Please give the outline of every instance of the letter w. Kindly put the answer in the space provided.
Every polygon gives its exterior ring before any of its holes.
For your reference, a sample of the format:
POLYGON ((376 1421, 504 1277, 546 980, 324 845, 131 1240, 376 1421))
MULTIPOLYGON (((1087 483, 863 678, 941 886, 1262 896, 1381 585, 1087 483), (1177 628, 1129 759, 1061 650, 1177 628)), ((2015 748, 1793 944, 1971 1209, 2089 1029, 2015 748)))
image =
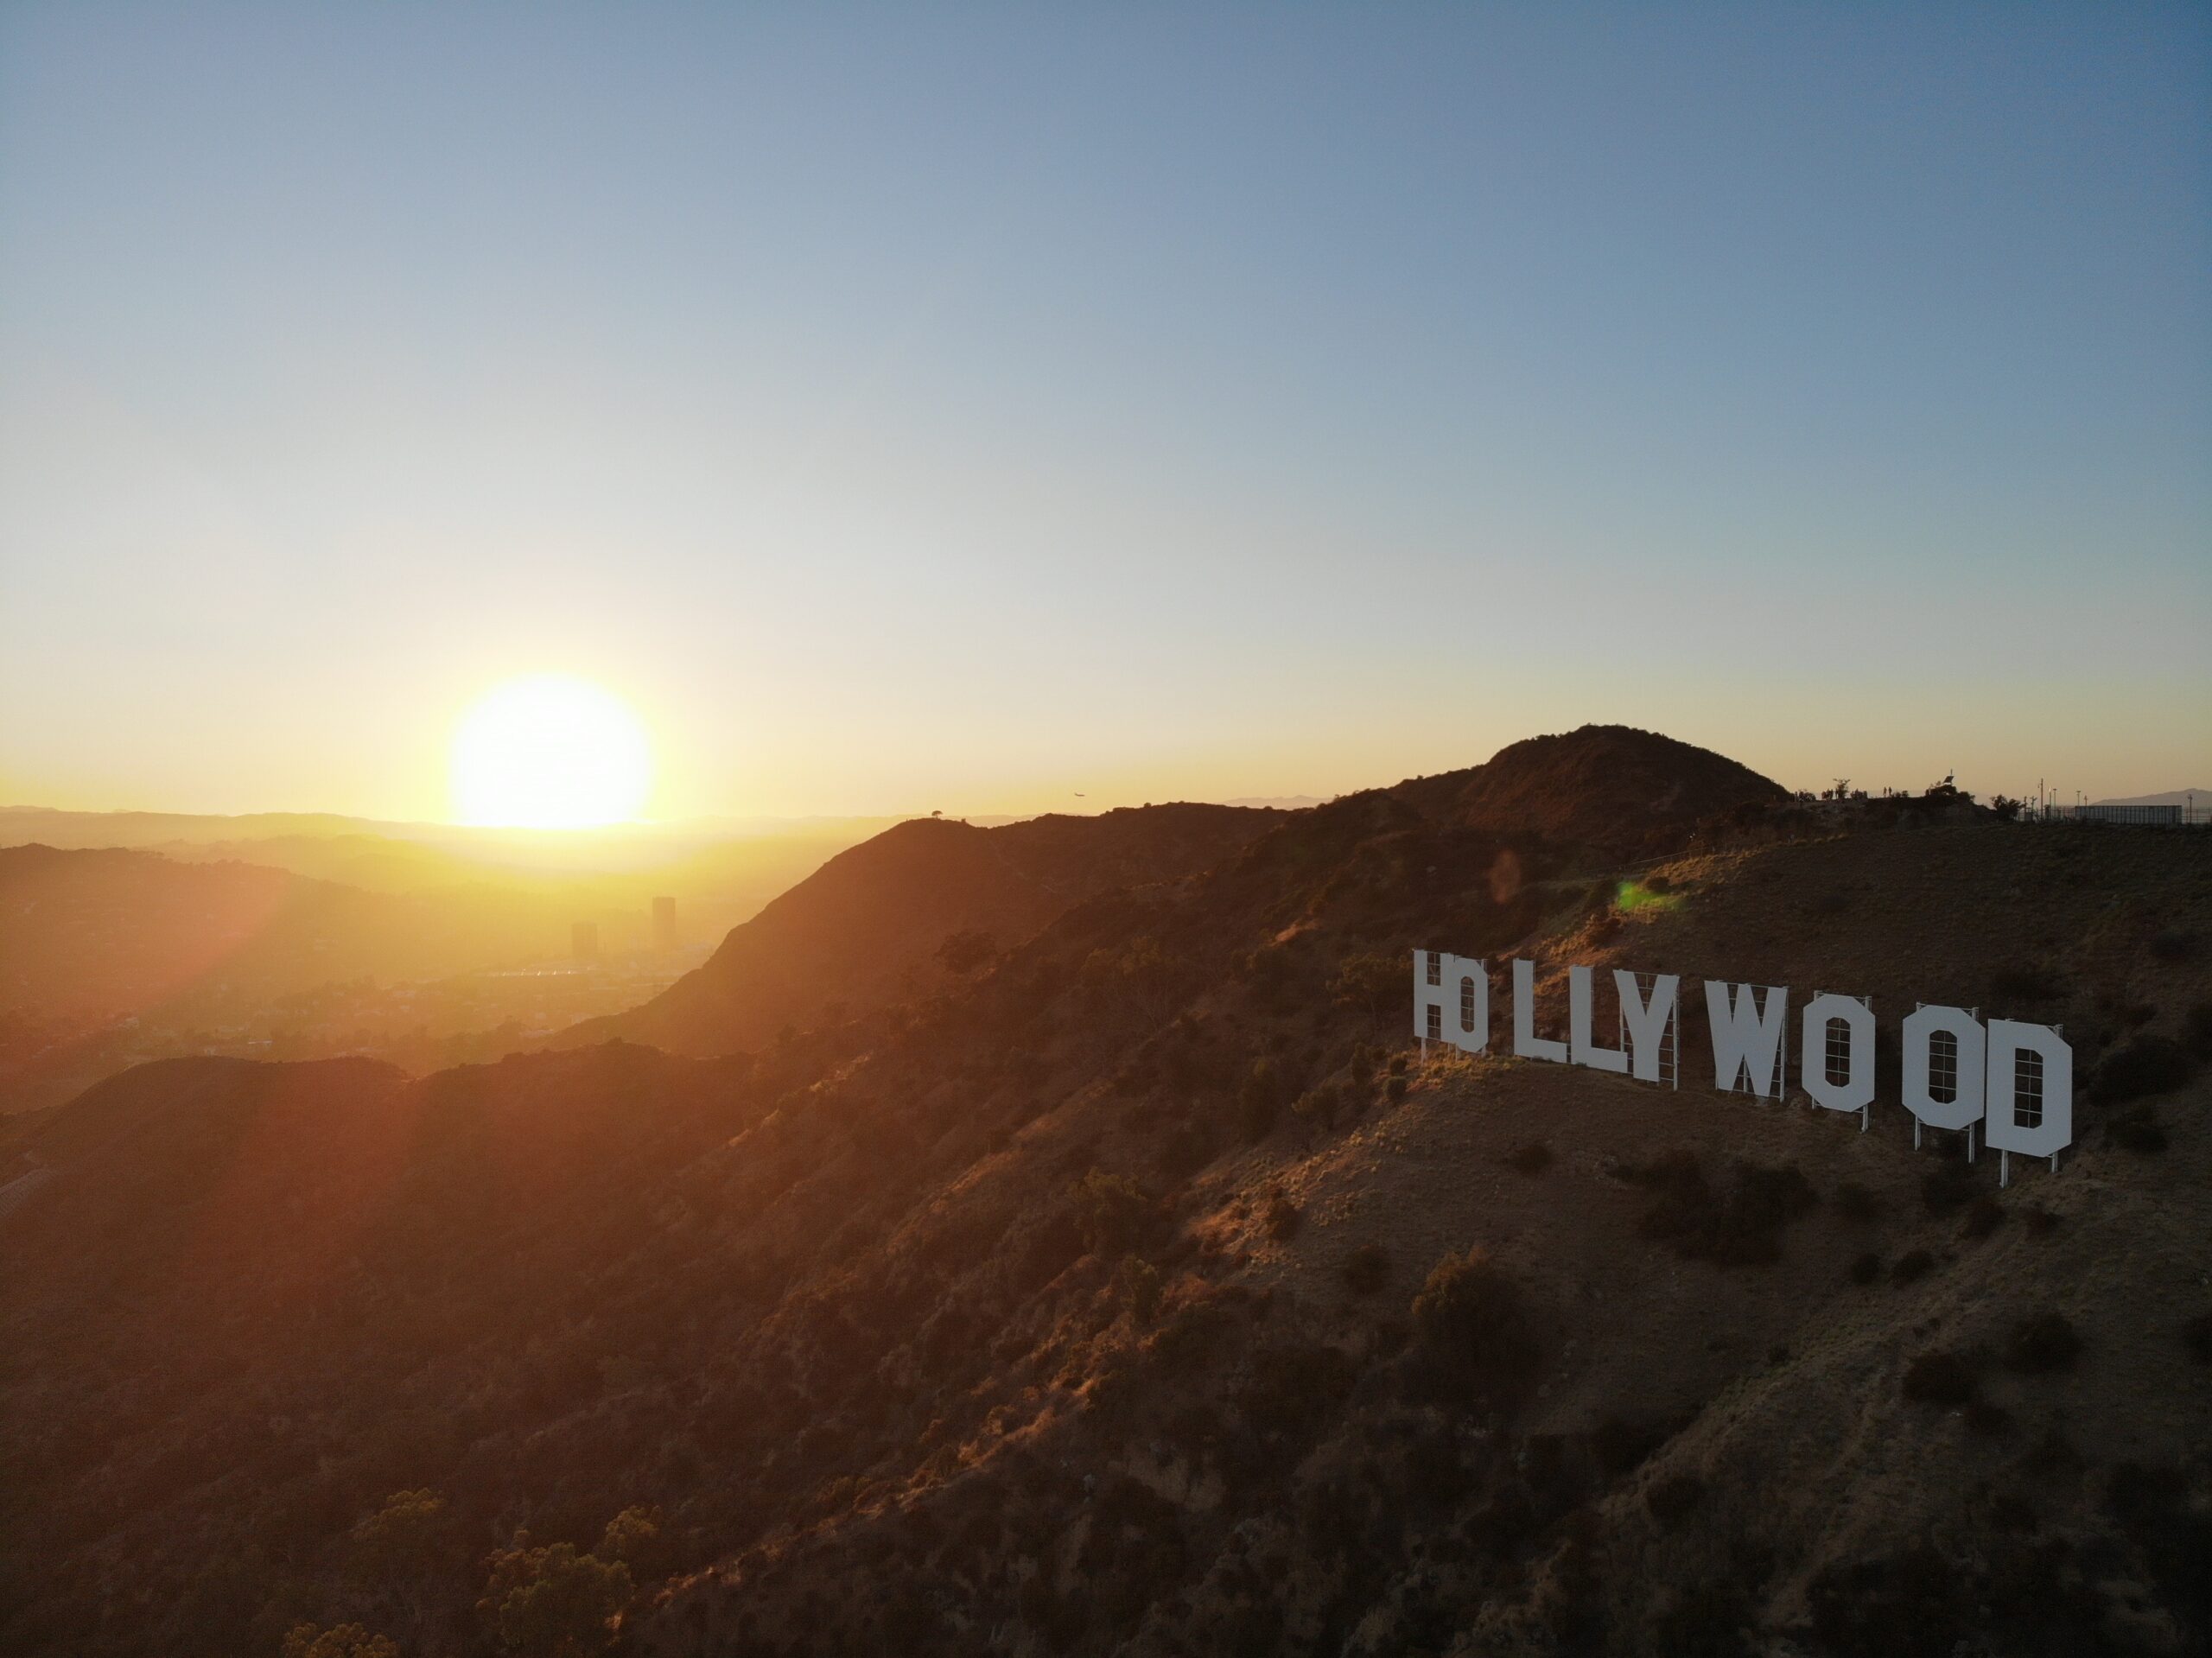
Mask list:
POLYGON ((1705 988, 1715 1070, 1715 1087, 1726 1091, 1749 1091, 1761 1098, 1780 1094, 1781 1054, 1789 994, 1787 988, 1766 988, 1764 1007, 1759 1005, 1758 987, 1707 981, 1705 988), (1739 1076, 1748 1088, 1739 1086, 1739 1076))

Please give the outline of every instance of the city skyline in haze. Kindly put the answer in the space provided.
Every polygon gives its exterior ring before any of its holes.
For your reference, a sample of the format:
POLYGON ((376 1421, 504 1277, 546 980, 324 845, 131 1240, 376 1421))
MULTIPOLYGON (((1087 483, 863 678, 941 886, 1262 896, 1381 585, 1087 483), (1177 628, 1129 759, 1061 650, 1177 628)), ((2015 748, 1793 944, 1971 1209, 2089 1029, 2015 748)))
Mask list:
POLYGON ((448 819, 454 733, 494 686, 571 673, 620 697, 651 739, 649 817, 1090 810, 1148 800, 1337 793, 1477 763, 1513 740, 1593 721, 1634 723, 1720 751, 1793 786, 1928 785, 2124 797, 2193 785, 2212 763, 2212 16, 2198 7, 1034 10, 142 7, 24 3, 0 14, 0 799, 56 806, 448 819))

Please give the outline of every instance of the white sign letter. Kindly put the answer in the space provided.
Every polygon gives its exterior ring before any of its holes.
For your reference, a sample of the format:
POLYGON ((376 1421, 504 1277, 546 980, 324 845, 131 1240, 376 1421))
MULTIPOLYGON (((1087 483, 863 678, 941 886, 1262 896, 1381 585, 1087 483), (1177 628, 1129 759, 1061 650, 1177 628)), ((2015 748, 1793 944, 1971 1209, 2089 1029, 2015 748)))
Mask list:
POLYGON ((1517 959, 1513 962, 1513 988, 1516 1055, 1563 1063, 1569 1058, 1567 1043, 1537 1037, 1535 1032, 1535 1000, 1534 962, 1517 959))
POLYGON ((1923 1006, 1902 1022, 1902 1098, 1906 1109, 1928 1127, 1955 1130, 1967 1128, 1984 1115, 1986 1035, 1980 1023, 1963 1009, 1941 1006, 1923 1006))
POLYGON ((1715 1087, 1726 1091, 1750 1091, 1761 1099, 1780 1093, 1782 1086, 1781 1045, 1784 1032, 1789 993, 1786 988, 1767 987, 1764 1007, 1758 1001, 1758 987, 1707 980, 1704 985, 1715 1068, 1715 1087), (1739 1089, 1739 1075, 1746 1086, 1739 1089))
POLYGON ((1985 1135, 1988 1145, 1996 1150, 2038 1156, 2054 1155, 2071 1142, 2072 1060, 2070 1045, 2055 1031, 2041 1025, 1993 1019, 1988 1025, 1985 1135))
POLYGON ((1628 1056, 1620 1050, 1596 1045, 1592 1036, 1593 994, 1592 969, 1577 965, 1569 968, 1570 1042, 1573 1064, 1614 1073, 1624 1073, 1628 1069, 1628 1056))
POLYGON ((1615 969, 1614 976, 1632 1060, 1631 1074, 1639 1080, 1652 1082, 1661 1081, 1661 1051, 1669 1026, 1675 1016, 1679 984, 1678 975, 1656 975, 1649 1003, 1643 1001, 1635 973, 1615 969))
POLYGON ((1486 1047, 1489 1025, 1487 969, 1483 961, 1443 953, 1434 957, 1437 965, 1432 979, 1428 952, 1414 952, 1414 1013, 1416 1038, 1425 1040, 1436 1037, 1469 1053, 1479 1053, 1486 1047))
POLYGON ((1860 1112, 1871 1104, 1875 1094, 1875 1020, 1872 1010, 1854 998, 1825 993, 1807 1004, 1802 1019, 1801 1083, 1816 1104, 1831 1110, 1860 1112), (1832 1046, 1833 1026, 1839 1022, 1844 1026, 1840 1047, 1832 1046))

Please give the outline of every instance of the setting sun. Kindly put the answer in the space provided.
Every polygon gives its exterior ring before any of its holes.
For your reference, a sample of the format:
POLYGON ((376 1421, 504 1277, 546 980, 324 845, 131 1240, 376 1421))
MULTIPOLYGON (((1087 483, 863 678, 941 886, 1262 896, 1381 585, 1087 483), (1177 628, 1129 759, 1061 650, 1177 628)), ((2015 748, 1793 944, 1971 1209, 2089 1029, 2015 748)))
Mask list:
POLYGON ((642 723, 620 699, 597 684, 566 675, 541 675, 505 683, 490 691, 468 711, 456 730, 451 750, 451 791, 455 816, 466 823, 543 829, 585 829, 635 818, 650 792, 653 772, 650 745, 642 723))

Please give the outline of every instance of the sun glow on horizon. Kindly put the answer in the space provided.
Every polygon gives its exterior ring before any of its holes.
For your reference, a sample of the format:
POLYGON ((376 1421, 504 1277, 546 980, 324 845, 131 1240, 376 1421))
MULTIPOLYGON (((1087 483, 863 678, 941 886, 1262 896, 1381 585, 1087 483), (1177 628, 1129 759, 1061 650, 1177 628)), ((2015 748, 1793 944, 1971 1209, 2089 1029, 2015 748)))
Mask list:
POLYGON ((594 828, 635 819, 645 804, 652 785, 652 752, 644 725, 621 700, 601 686, 570 675, 544 674, 508 681, 492 689, 468 710, 455 730, 450 751, 450 797, 457 821, 472 825, 560 829, 594 828))

